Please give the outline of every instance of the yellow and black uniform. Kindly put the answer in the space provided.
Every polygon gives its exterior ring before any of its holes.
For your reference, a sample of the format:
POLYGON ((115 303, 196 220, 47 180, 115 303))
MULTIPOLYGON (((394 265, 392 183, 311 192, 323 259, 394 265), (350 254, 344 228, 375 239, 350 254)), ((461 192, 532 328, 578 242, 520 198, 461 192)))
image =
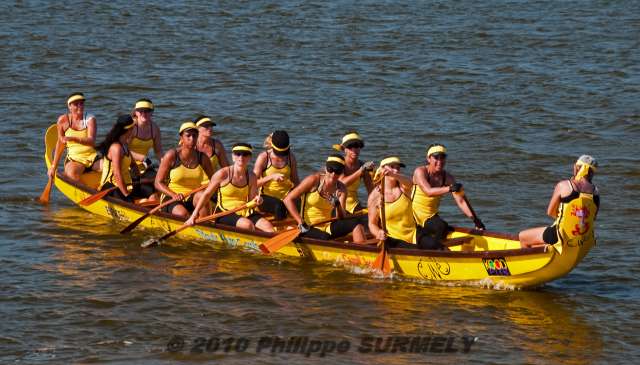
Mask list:
MULTIPOLYGON (((358 220, 348 219, 343 219, 332 222, 327 222, 322 224, 316 225, 317 223, 329 220, 332 218, 334 207, 331 203, 329 198, 323 196, 320 193, 324 179, 321 174, 320 181, 314 190, 306 193, 302 196, 300 210, 303 221, 307 224, 311 226, 310 230, 301 236, 325 240, 345 236, 352 232, 358 223, 358 220)), ((337 197, 332 198, 337 202, 337 197)))
MULTIPOLYGON (((213 152, 212 156, 208 157, 211 163, 213 173, 214 173, 219 170, 221 166, 220 165, 218 156, 216 153, 216 145, 215 140, 212 139, 213 147, 213 152)), ((203 179, 202 184, 208 184, 210 180, 209 181, 209 177, 205 175, 203 179)))
MULTIPOLYGON (((418 185, 414 185, 412 191, 412 204, 411 206, 415 220, 422 228, 420 233, 431 236, 436 241, 441 241, 445 239, 449 229, 448 223, 441 218, 438 213, 442 195, 431 197, 424 193, 418 185)), ((446 172, 442 171, 441 183, 440 187, 444 186, 446 177, 446 172)), ((429 175, 427 171, 427 180, 429 180, 429 175)))
POLYGON ((417 241, 417 232, 415 220, 411 212, 411 200, 405 194, 401 194, 394 202, 385 202, 385 223, 388 237, 409 243, 415 244, 417 241))
POLYGON ((362 210, 358 196, 358 190, 360 186, 361 180, 360 178, 350 184, 346 186, 347 190, 346 208, 345 209, 347 212, 353 214, 358 210, 362 210))
MULTIPOLYGON (((124 183, 130 192, 126 197, 122 193, 119 189, 115 189, 108 195, 119 198, 119 199, 131 202, 136 198, 146 197, 143 191, 141 191, 139 184, 133 184, 130 172, 130 167, 132 158, 128 149, 126 146, 122 146, 124 152, 120 164, 120 173, 124 183)), ((101 191, 116 186, 114 178, 113 162, 106 156, 103 157, 102 174, 98 190, 101 191)))
MULTIPOLYGON (((67 144, 67 161, 73 161, 82 164, 88 172, 97 158, 97 152, 94 147, 89 146, 73 141, 69 141, 67 144)), ((71 127, 71 115, 66 116, 70 124, 63 134, 67 137, 84 138, 88 138, 88 120, 94 116, 88 115, 86 113, 81 123, 82 130, 76 130, 71 127)))
POLYGON ((272 214, 276 220, 284 219, 287 215, 287 209, 282 201, 294 185, 291 179, 291 174, 290 157, 287 157, 287 162, 283 167, 279 168, 275 167, 272 163, 270 154, 267 151, 267 167, 262 174, 263 177, 278 173, 283 175, 284 179, 280 181, 271 180, 264 184, 261 189, 263 201, 260 207, 261 211, 272 214))
MULTIPOLYGON (((154 129, 152 124, 150 125, 151 131, 151 137, 148 139, 143 139, 137 136, 139 126, 135 125, 136 131, 134 136, 129 144, 129 149, 133 152, 146 156, 153 147, 154 145, 154 137, 153 133, 154 129)), ((136 161, 136 164, 140 173, 142 174, 146 172, 145 166, 142 161, 136 161)))
MULTIPOLYGON (((234 172, 234 167, 233 165, 229 167, 229 175, 228 182, 224 185, 220 186, 217 193, 217 202, 216 211, 225 211, 230 210, 247 203, 249 200, 249 171, 246 171, 246 184, 243 186, 236 186, 232 183, 234 172)), ((253 212, 253 209, 247 208, 225 216, 218 219, 218 223, 219 223, 231 226, 236 226, 237 221, 242 217, 246 217, 255 224, 263 217, 258 213, 253 212)))
POLYGON ((572 191, 571 194, 561 199, 556 220, 553 225, 546 228, 543 234, 543 239, 545 243, 550 244, 562 243, 562 245, 574 246, 581 245, 589 241, 595 243, 594 228, 594 222, 600 203, 599 195, 596 187, 593 193, 587 193, 578 191, 570 180, 569 182, 572 191))
MULTIPOLYGON (((175 149, 175 160, 169 173, 169 180, 167 187, 172 191, 179 194, 186 194, 199 187, 202 185, 203 176, 206 176, 205 170, 202 166, 202 161, 205 157, 203 153, 197 152, 197 157, 198 165, 192 168, 185 166, 180 159, 179 150, 175 149)), ((182 204, 190 213, 195 207, 193 203, 193 194, 185 200, 187 201, 175 202, 164 208, 164 211, 171 212, 177 204, 182 204)), ((167 200, 168 197, 163 196, 162 200, 167 200)))

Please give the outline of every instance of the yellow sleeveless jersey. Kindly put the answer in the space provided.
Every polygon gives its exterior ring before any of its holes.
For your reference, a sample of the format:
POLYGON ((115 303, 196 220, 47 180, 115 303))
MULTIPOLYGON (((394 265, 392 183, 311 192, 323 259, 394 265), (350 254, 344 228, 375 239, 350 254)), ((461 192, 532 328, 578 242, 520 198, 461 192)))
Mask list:
POLYGON ((595 243, 594 228, 595 218, 598 208, 594 200, 594 194, 574 191, 572 194, 578 196, 573 198, 568 197, 567 201, 561 202, 558 209, 558 216, 554 224, 557 230, 559 242, 570 247, 581 246, 586 243, 590 242, 595 243))
MULTIPOLYGON (((91 167, 96 157, 97 153, 94 147, 89 146, 72 141, 68 141, 67 144, 67 159, 80 163, 86 167, 91 167)), ((81 130, 76 130, 70 127, 66 130, 64 134, 66 137, 87 138, 88 134, 88 129, 86 126, 86 116, 83 122, 84 128, 81 130)))
MULTIPOLYGON (((130 141, 129 146, 130 150, 136 153, 141 154, 146 156, 151 149, 152 149, 154 144, 153 137, 149 139, 141 139, 136 136, 130 141)), ((140 173, 144 172, 145 168, 144 164, 140 161, 136 160, 136 164, 140 173)))
MULTIPOLYGON (((218 156, 217 157, 215 146, 215 140, 212 139, 213 143, 213 154, 209 159, 211 163, 211 165, 213 169, 213 173, 214 173, 220 169, 221 167, 218 156)), ((210 180, 209 181, 209 177, 205 175, 203 179, 202 184, 208 184, 210 180)))
POLYGON ((169 173, 169 182, 167 185, 169 189, 176 193, 183 194, 190 192, 192 190, 197 188, 202 185, 203 176, 207 176, 200 163, 202 156, 198 151, 198 160, 199 164, 193 168, 189 168, 183 165, 180 160, 178 151, 176 149, 176 161, 174 162, 174 166, 169 173))
POLYGON ((414 185, 412 189, 412 202, 411 206, 413 213, 416 222, 423 227, 426 221, 438 213, 442 195, 433 197, 426 195, 418 185, 414 185))
MULTIPOLYGON (((113 163, 107 156, 103 156, 103 160, 102 173, 98 191, 107 183, 111 183, 112 185, 117 186, 114 178, 113 163)), ((120 173, 123 179, 124 184, 127 186, 132 184, 132 180, 130 172, 131 158, 129 151, 125 148, 125 153, 122 158, 120 166, 120 173)))
POLYGON ((293 182, 291 180, 291 169, 289 161, 287 161, 287 164, 281 168, 276 168, 273 164, 269 163, 269 166, 263 172, 263 177, 265 177, 276 173, 280 173, 285 177, 281 182, 271 180, 262 186, 262 193, 269 196, 274 197, 281 200, 286 196, 293 186, 293 182))
POLYGON ((393 202, 385 202, 386 227, 387 233, 389 237, 401 240, 410 243, 416 243, 416 224, 411 209, 411 200, 403 192, 397 200, 393 202))
POLYGON ((353 214, 357 206, 359 205, 358 190, 360 186, 361 177, 350 184, 346 186, 347 191, 346 208, 346 212, 353 214))
MULTIPOLYGON (((246 203, 249 201, 249 178, 248 171, 246 176, 247 184, 241 187, 236 186, 232 184, 232 170, 230 167, 230 173, 229 182, 225 185, 219 187, 217 197, 217 209, 223 211, 230 210, 246 203)), ((239 215, 246 217, 252 214, 252 209, 244 209, 235 213, 239 215)))
MULTIPOLYGON (((302 217, 305 222, 310 225, 313 225, 319 222, 328 220, 332 218, 332 212, 334 208, 328 200, 321 196, 319 192, 322 186, 319 184, 318 188, 312 192, 305 193, 301 200, 301 207, 302 217)), ((320 225, 313 227, 331 234, 330 233, 330 223, 320 225)))

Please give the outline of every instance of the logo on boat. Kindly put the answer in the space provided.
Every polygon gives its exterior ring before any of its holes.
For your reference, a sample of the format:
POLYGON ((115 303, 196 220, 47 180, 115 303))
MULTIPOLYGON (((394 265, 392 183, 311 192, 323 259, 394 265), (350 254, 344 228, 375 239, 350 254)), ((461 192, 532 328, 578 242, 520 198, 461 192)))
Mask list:
POLYGON ((507 263, 505 258, 501 257, 499 258, 483 259, 483 263, 488 274, 488 275, 499 276, 510 276, 511 274, 508 268, 507 263))

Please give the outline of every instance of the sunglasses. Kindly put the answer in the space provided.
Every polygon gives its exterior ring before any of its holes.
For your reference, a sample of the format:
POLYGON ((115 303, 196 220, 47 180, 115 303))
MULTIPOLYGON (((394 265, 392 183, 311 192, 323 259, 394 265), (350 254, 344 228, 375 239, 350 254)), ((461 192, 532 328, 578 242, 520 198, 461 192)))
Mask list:
POLYGON ((431 157, 437 160, 442 160, 446 159, 446 155, 444 154, 441 154, 437 155, 432 155, 431 157))
POLYGON ((344 168, 337 168, 332 166, 328 166, 327 165, 326 170, 328 173, 342 174, 344 170, 344 168))
POLYGON ((350 144, 347 146, 345 146, 345 148, 350 149, 361 149, 365 146, 363 145, 365 144, 358 142, 350 144))
POLYGON ((251 156, 251 153, 246 151, 235 151, 234 150, 233 155, 237 156, 241 156, 243 157, 247 156, 251 156))

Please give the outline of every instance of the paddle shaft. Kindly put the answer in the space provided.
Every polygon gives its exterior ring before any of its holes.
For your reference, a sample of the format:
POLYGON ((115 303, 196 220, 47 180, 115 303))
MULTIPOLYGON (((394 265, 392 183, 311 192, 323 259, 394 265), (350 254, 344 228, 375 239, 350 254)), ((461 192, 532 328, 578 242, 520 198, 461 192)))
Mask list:
MULTIPOLYGON (((134 229, 143 221, 148 217, 163 208, 179 200, 174 198, 163 203, 152 209, 137 219, 125 228, 119 233, 123 234, 128 233, 134 229)), ((208 184, 205 184, 187 193, 183 198, 186 198, 197 192, 202 190, 206 188, 208 184)))
MULTIPOLYGON (((228 215, 236 212, 250 207, 255 204, 255 200, 244 204, 235 208, 225 211, 217 213, 212 214, 201 218, 196 219, 195 223, 198 224, 228 215)), ((142 247, 147 247, 156 244, 158 244, 162 241, 173 236, 183 230, 191 226, 191 225, 184 224, 177 229, 168 233, 157 239, 149 241, 148 244, 143 243, 142 247)))
MULTIPOLYGON (((101 199, 110 193, 119 188, 116 186, 114 186, 107 189, 103 190, 102 190, 86 198, 79 202, 78 204, 84 206, 90 205, 101 199)), ((140 182, 143 183, 149 183, 154 181, 152 180, 144 180, 140 182)))
MULTIPOLYGON (((50 200, 50 195, 55 178, 56 172, 54 167, 54 172, 52 177, 50 176, 46 185, 41 195, 38 200, 41 204, 48 204, 50 200)), ((56 147, 54 159, 52 163, 57 163, 60 159, 64 150, 64 144, 59 141, 56 143, 56 147)))

